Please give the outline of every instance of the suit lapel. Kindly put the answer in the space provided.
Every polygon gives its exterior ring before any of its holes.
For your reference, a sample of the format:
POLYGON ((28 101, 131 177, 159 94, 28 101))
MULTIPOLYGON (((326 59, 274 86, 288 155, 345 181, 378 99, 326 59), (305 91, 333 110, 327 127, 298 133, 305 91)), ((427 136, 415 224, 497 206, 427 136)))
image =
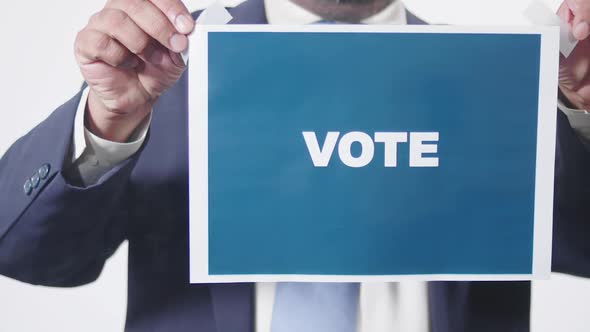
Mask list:
POLYGON ((406 10, 406 14, 407 24, 410 25, 426 25, 429 23, 427 23, 416 16, 412 13, 410 11, 406 10))

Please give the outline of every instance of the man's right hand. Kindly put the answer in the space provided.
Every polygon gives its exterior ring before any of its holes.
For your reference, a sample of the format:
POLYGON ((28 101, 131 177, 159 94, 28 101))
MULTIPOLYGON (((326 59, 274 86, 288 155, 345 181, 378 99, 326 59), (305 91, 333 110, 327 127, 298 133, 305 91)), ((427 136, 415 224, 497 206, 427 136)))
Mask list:
POLYGON ((125 142, 135 129, 149 113, 158 97, 178 80, 186 68, 179 53, 188 47, 187 35, 194 29, 194 22, 188 10, 180 0, 109 0, 103 9, 91 17, 87 26, 78 33, 75 44, 75 55, 83 76, 90 87, 85 119, 87 128, 99 137, 116 142, 125 142))

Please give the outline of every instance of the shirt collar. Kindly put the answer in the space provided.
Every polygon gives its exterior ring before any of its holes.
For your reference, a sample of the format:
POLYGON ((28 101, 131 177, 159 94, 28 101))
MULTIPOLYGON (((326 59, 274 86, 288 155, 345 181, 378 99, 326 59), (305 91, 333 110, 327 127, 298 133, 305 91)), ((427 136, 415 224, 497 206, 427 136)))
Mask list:
MULTIPOLYGON (((269 24, 288 25, 304 25, 314 23, 323 19, 315 14, 310 12, 288 0, 264 0, 266 13, 269 24)), ((397 0, 378 13, 362 21, 361 23, 368 24, 395 25, 403 25, 407 23, 405 7, 400 0, 397 0)))

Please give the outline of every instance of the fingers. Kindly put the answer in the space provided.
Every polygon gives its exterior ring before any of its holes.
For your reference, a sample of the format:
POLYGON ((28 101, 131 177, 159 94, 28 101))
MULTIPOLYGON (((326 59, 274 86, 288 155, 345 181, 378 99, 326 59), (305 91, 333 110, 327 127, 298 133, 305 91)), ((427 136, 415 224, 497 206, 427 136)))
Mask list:
POLYGON ((565 2, 574 15, 579 16, 583 19, 590 19, 590 13, 587 13, 588 9, 590 9, 588 5, 586 3, 585 5, 585 0, 567 0, 563 1, 565 2))
POLYGON ((590 22, 590 1, 586 0, 565 0, 564 4, 565 3, 568 10, 560 10, 560 15, 563 19, 566 15, 568 16, 566 22, 570 23, 572 29, 572 33, 576 39, 583 40, 587 38, 590 34, 590 24, 587 22, 590 22), (572 17, 566 12, 570 12, 572 17))
POLYGON ((587 38, 590 33, 590 25, 584 20, 580 17, 579 16, 575 16, 573 20, 572 27, 572 33, 577 40, 583 40, 587 38))
POLYGON ((123 11, 115 9, 106 8, 92 17, 88 25, 88 28, 100 31, 110 36, 118 41, 133 53, 136 54, 142 54, 150 45, 151 41, 151 37, 145 33, 142 29, 138 27, 132 19, 123 11))
POLYGON ((124 12, 118 9, 106 8, 94 15, 90 20, 87 28, 99 31, 116 40, 130 51, 144 60, 157 65, 160 63, 164 55, 163 51, 158 46, 153 43, 153 39, 146 33, 124 12))
POLYGON ((112 0, 107 4, 107 8, 117 9, 124 12, 138 27, 151 37, 170 50, 177 53, 184 51, 188 46, 188 40, 185 35, 177 31, 167 16, 157 7, 152 2, 144 0, 112 0))
POLYGON ((81 63, 88 63, 96 61, 103 61, 108 64, 115 67, 133 68, 139 64, 139 59, 157 65, 169 58, 175 66, 184 67, 184 63, 178 54, 188 48, 188 40, 185 34, 190 33, 194 28, 194 22, 189 12, 181 0, 109 0, 104 9, 92 17, 87 27, 78 34, 76 41, 76 58, 81 63))
POLYGON ((573 20, 573 14, 565 1, 560 6, 557 13, 560 18, 561 18, 563 22, 569 23, 571 24, 573 20))
POLYGON ((133 56, 130 51, 105 33, 95 30, 89 29, 85 29, 78 33, 75 46, 75 53, 77 61, 81 64, 86 64, 98 61, 102 61, 114 67, 133 68, 139 64, 137 57, 133 56))
POLYGON ((151 0, 151 2, 167 16, 170 22, 174 25, 178 32, 183 34, 187 34, 191 33, 194 28, 195 23, 189 11, 181 0, 151 0))

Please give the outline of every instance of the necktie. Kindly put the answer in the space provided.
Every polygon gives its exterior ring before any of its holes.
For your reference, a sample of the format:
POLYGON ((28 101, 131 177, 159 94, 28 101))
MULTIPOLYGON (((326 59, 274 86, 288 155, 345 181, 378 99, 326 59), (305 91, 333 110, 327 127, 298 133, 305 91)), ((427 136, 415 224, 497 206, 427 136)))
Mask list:
POLYGON ((359 297, 359 283, 302 283, 286 282, 277 284, 271 332, 355 332, 357 320, 359 297))

